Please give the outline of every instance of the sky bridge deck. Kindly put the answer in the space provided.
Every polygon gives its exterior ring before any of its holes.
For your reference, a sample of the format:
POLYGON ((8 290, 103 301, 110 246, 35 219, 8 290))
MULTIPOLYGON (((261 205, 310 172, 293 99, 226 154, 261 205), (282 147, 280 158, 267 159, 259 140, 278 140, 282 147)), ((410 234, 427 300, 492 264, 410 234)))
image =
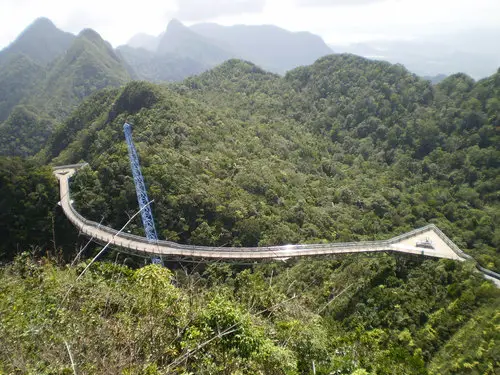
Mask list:
MULTIPOLYGON (((145 257, 179 257, 209 259, 233 259, 247 260, 270 259, 284 259, 294 257, 312 256, 336 254, 372 252, 395 252, 449 259, 460 261, 473 260, 471 256, 467 255, 442 232, 435 225, 431 224, 388 240, 347 243, 312 244, 295 244, 280 246, 258 247, 214 247, 185 245, 163 240, 151 241, 146 238, 118 231, 114 229, 86 219, 75 210, 70 200, 69 179, 81 168, 87 164, 78 164, 54 168, 54 174, 58 178, 60 186, 60 204, 66 216, 83 234, 100 243, 109 243, 119 248, 123 252, 145 257), (428 245, 422 247, 423 242, 428 245)), ((484 271, 477 267, 500 287, 500 275, 488 270, 484 271)))

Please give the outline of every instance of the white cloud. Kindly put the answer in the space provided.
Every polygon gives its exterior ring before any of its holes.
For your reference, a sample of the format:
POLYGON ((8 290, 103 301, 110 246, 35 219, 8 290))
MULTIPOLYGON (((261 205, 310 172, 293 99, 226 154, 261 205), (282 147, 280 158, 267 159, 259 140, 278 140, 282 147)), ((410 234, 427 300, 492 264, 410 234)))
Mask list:
POLYGON ((125 43, 128 39, 139 31, 155 34, 161 33, 166 27, 176 10, 175 0, 142 0, 138 2, 125 2, 121 0, 24 0, 0 0, 0 49, 16 38, 19 33, 38 17, 46 17, 52 20, 59 28, 76 34, 84 28, 92 28, 99 32, 103 38, 109 41, 114 45, 125 43))
POLYGON ((185 21, 201 21, 227 15, 238 16, 247 13, 261 13, 264 7, 266 0, 213 0, 209 1, 205 0, 177 0, 178 6, 178 12, 176 13, 176 17, 185 21))
POLYGON ((238 24, 273 24, 294 31, 306 30, 321 35, 327 42, 342 43, 378 39, 410 39, 425 35, 452 33, 480 27, 500 28, 500 0, 351 0, 348 5, 346 0, 265 0, 240 0, 165 0, 142 0, 138 3, 113 0, 0 0, 0 49, 11 41, 36 18, 42 16, 48 17, 60 28, 75 33, 86 27, 93 28, 115 46, 126 42, 130 37, 139 32, 157 35, 165 29, 168 22, 172 17, 184 15, 192 21, 212 21, 227 25, 238 24), (307 2, 315 6, 301 6, 298 2, 307 2))
POLYGON ((380 2, 385 0, 297 0, 297 4, 301 6, 313 7, 316 6, 326 7, 347 6, 364 5, 372 3, 380 2))
MULTIPOLYGON (((500 0, 386 0, 374 1, 369 4, 364 5, 332 7, 330 2, 328 6, 301 7, 296 5, 296 0, 269 0, 262 15, 247 16, 244 21, 252 24, 265 23, 271 23, 294 31, 305 30, 321 35, 327 42, 336 43, 354 42, 379 39, 412 39, 433 34, 445 34, 480 27, 500 28, 500 0)), ((231 19, 225 17, 222 21, 226 24, 231 24, 231 19)))

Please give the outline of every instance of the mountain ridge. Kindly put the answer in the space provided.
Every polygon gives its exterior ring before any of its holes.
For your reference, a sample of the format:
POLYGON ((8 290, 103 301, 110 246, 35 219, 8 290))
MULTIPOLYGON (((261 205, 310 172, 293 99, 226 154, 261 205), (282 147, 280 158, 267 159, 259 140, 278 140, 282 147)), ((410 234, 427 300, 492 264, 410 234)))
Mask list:
MULTIPOLYGON (((431 222, 454 233, 452 240, 462 248, 472 250, 484 264, 491 262, 500 268, 500 259, 491 251, 500 238, 493 235, 494 224, 486 229, 457 230, 468 223, 466 217, 477 214, 493 223, 492 213, 498 203, 494 193, 495 165, 488 161, 495 155, 495 126, 499 122, 494 99, 498 94, 498 74, 478 83, 464 75, 451 76, 436 86, 398 65, 370 60, 346 54, 323 57, 311 66, 296 68, 284 77, 264 71, 254 64, 239 60, 229 60, 216 68, 178 84, 159 86, 137 82, 128 84, 114 101, 121 104, 113 124, 104 124, 106 110, 100 114, 99 141, 89 148, 80 146, 96 138, 94 131, 74 131, 64 152, 52 159, 61 164, 88 161, 99 171, 106 165, 106 158, 116 158, 115 152, 123 152, 122 132, 116 130, 126 119, 135 122, 134 134, 146 177, 156 192, 168 191, 168 197, 153 194, 156 204, 164 209, 158 226, 164 229, 165 237, 187 243, 218 245, 217 241, 240 246, 273 245, 297 241, 302 232, 307 241, 347 241, 371 239, 362 227, 373 221, 387 232, 399 227, 399 232, 431 222), (448 159, 467 157, 471 158, 470 173, 448 159), (302 212, 297 202, 311 196, 316 208, 302 212), (315 229, 310 232, 294 219, 297 209, 315 229), (456 190, 449 185, 449 178, 457 179, 459 174, 464 180, 456 190), (196 201, 196 215, 182 204, 186 201, 196 201), (272 221, 277 211, 289 219, 286 223, 272 221), (299 183, 300 190, 288 190, 283 186, 292 181, 299 183), (269 205, 264 212, 253 205, 259 200, 269 205), (423 202, 429 202, 425 214, 416 209, 423 202), (464 211, 464 200, 475 209, 468 213, 464 211), (223 239, 213 239, 211 232, 226 234, 223 239), (443 209, 430 203, 444 198, 443 209), (140 103, 145 98, 156 98, 146 106, 140 103), (222 188, 232 192, 227 196, 216 193, 222 188), (258 225, 260 234, 245 232, 258 225), (322 187, 310 192, 314 181, 322 187), (192 197, 205 188, 203 198, 192 197), (209 226, 199 227, 201 219, 209 226), (182 224, 173 217, 184 217, 182 224)), ((119 208, 126 204, 109 185, 108 196, 119 208)), ((121 176, 127 166, 126 157, 116 173, 121 176)), ((111 227, 120 227, 124 222, 111 220, 111 227)), ((89 219, 100 220, 90 214, 89 219)))
POLYGON ((243 25, 223 26, 208 23, 196 24, 189 27, 183 25, 180 21, 173 19, 168 25, 166 31, 157 37, 144 34, 138 34, 130 39, 127 45, 136 48, 143 48, 159 55, 167 53, 174 53, 183 57, 193 58, 198 61, 203 61, 205 65, 211 67, 226 60, 233 58, 249 60, 264 68, 273 72, 282 74, 298 66, 311 64, 318 58, 333 52, 320 37, 308 32, 291 32, 273 25, 247 26, 243 25), (199 54, 195 55, 198 50, 199 54))
MULTIPOLYGON (((0 154, 4 154, 28 156, 35 154, 39 150, 52 132, 56 123, 66 118, 84 98, 99 90, 109 87, 116 87, 131 80, 123 62, 113 49, 110 44, 104 41, 98 33, 90 29, 84 29, 72 42, 68 48, 45 68, 40 65, 36 75, 26 85, 11 105, 4 104, 5 110, 3 114, 5 122, 0 124, 0 144, 2 148, 0 154)), ((5 79, 16 80, 16 76, 10 75, 5 79)), ((32 61, 25 57, 27 63, 32 61)), ((20 74, 25 74, 24 69, 20 74)))
POLYGON ((264 25, 256 26, 248 25, 222 26, 215 24, 206 23, 193 25, 189 27, 200 34, 205 35, 228 45, 238 54, 234 57, 252 61, 270 71, 282 74, 298 66, 311 64, 320 57, 334 53, 320 37, 309 32, 291 32, 273 25, 264 25))
MULTIPOLYGON (((292 33, 273 26, 242 26, 224 27, 213 24, 201 24, 187 27, 177 20, 170 22, 165 32, 161 34, 160 53, 124 46, 115 49, 94 30, 84 28, 77 37, 58 30, 49 19, 38 19, 7 49, 0 51, 0 59, 7 62, 0 66, 0 128, 7 121, 14 108, 18 105, 31 108, 17 111, 13 118, 20 119, 24 113, 30 119, 35 107, 39 113, 42 124, 50 124, 47 130, 51 132, 55 123, 63 121, 83 99, 97 90, 107 87, 117 87, 135 79, 157 82, 168 82, 181 81, 187 77, 207 71, 224 61, 231 61, 235 55, 255 63, 253 70, 262 69, 281 73, 297 64, 305 64, 315 56, 305 48, 296 48, 301 45, 314 45, 318 56, 329 51, 321 38, 306 32, 292 33), (29 46, 42 38, 53 34, 58 36, 53 48, 40 58, 36 48, 27 54, 10 52, 23 49, 18 44, 29 46), (49 30, 45 34, 35 35, 33 30, 49 30), (266 36, 266 43, 254 43, 266 36), (68 48, 64 47, 70 38, 71 42, 68 48), (283 50, 276 46, 289 46, 283 50), (261 58, 255 57, 256 50, 261 58), (260 33, 259 38, 251 37, 260 33)), ((261 103, 260 110, 272 111, 273 105, 280 106, 280 93, 276 92, 272 98, 272 103, 261 103)), ((34 144, 28 134, 34 133, 22 127, 28 126, 25 120, 15 134, 27 134, 26 144, 34 144)), ((22 148, 6 145, 3 152, 22 148)), ((39 150, 31 147, 23 148, 23 156, 27 150, 32 149, 32 155, 39 150)), ((202 80, 186 80, 198 86, 202 80)), ((3 129, 12 129, 12 119, 3 129)), ((291 75, 286 74, 289 78, 301 72, 300 68, 291 75)), ((339 61, 322 57, 319 61, 339 61)), ((302 116, 300 111, 292 115, 298 118, 302 116)), ((311 87, 311 92, 318 92, 318 87, 311 87)), ((318 100, 325 99, 318 93, 318 100)), ((346 75, 345 80, 349 82, 350 77, 346 75)), ((308 75, 312 70, 305 69, 308 75)), ((297 76, 298 81, 305 79, 297 76)))
MULTIPOLYGON (((435 86, 399 65, 344 54, 324 56, 311 65, 299 67, 282 76, 267 72, 252 62, 231 59, 208 71, 175 84, 154 84, 137 80, 116 88, 102 90, 83 100, 69 116, 57 125, 45 147, 34 159, 0 158, 0 231, 5 241, 0 242, 0 259, 8 262, 0 271, 0 373, 105 373, 109 375, 175 373, 260 373, 264 375, 337 374, 493 374, 498 361, 499 290, 475 271, 473 262, 434 261, 421 256, 397 256, 386 253, 276 261, 256 264, 188 263, 178 266, 180 259, 166 259, 163 267, 111 251, 89 264, 102 245, 85 244, 57 206, 60 198, 50 165, 88 161, 70 181, 72 207, 88 219, 138 235, 145 234, 137 210, 137 198, 122 123, 133 123, 133 136, 150 199, 159 238, 180 243, 217 248, 382 240, 431 223, 441 228, 451 240, 489 269, 500 270, 500 216, 499 175, 500 71, 478 83, 465 74, 453 74, 435 86), (76 364, 72 369, 68 351, 76 364)), ((84 35, 77 40, 85 47, 75 61, 88 51, 112 64, 105 42, 91 42, 84 35)), ((13 124, 32 121, 31 108, 15 107, 13 124)))
POLYGON ((64 52, 75 38, 73 34, 65 32, 57 28, 50 19, 41 17, 37 19, 31 24, 7 47, 0 51, 0 65, 5 56, 16 54, 24 54, 29 57, 34 61, 42 65, 46 65, 53 61, 58 56, 64 52))

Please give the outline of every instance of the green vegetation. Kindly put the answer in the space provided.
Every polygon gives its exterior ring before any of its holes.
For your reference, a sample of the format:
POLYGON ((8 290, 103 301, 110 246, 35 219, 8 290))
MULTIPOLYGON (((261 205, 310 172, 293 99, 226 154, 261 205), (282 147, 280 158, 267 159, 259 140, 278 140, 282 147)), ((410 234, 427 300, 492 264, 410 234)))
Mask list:
MULTIPOLYGON (((59 30, 47 19, 42 18, 37 20, 31 25, 9 46, 0 52, 0 128, 2 128, 1 123, 6 120, 15 106, 23 102, 25 98, 30 97, 38 84, 45 79, 46 72, 52 62, 69 47, 74 38, 73 35, 59 30)), ((0 143, 0 153, 6 155, 17 155, 11 150, 5 151, 3 146, 14 148, 14 145, 3 140, 0 143)))
POLYGON ((47 66, 42 66, 38 60, 45 62, 48 57, 43 58, 37 55, 38 49, 29 47, 37 41, 42 45, 41 36, 28 30, 24 36, 0 54, 0 155, 13 156, 31 156, 37 153, 46 143, 56 124, 69 116, 83 99, 101 89, 119 86, 131 79, 125 67, 124 63, 111 47, 98 34, 91 30, 85 30, 76 38, 71 38, 72 45, 68 45, 67 34, 60 32, 44 37, 59 48, 48 49, 53 59, 47 66), (18 52, 27 50, 26 55, 18 52), (58 50, 62 55, 55 56, 58 50), (55 40, 50 39, 51 35, 55 40))
POLYGON ((498 343, 499 336, 500 308, 496 302, 490 306, 486 306, 477 312, 474 317, 456 333, 452 337, 440 350, 431 363, 429 368, 431 373, 442 374, 481 374, 494 373, 499 369, 500 347, 498 343))
POLYGON ((122 61, 109 45, 93 30, 87 29, 80 33, 71 46, 59 60, 55 63, 37 92, 29 102, 41 109, 54 119, 60 120, 68 116, 84 98, 100 89, 119 86, 130 80, 128 73, 124 67, 122 61))
POLYGON ((380 255, 367 257, 352 256, 339 259, 310 259, 289 264, 264 264, 247 267, 217 263, 205 266, 195 265, 174 272, 152 265, 135 270, 110 263, 95 263, 82 279, 75 281, 84 266, 60 267, 45 259, 35 263, 27 253, 0 271, 0 371, 11 374, 73 374, 67 344, 78 374, 313 374, 313 365, 317 374, 473 374, 494 375, 500 363, 499 348, 500 333, 494 325, 500 306, 500 291, 474 271, 471 264, 380 255))
MULTIPOLYGON (((109 88, 92 94, 93 89, 123 83, 127 76, 113 52, 94 32, 86 31, 74 42, 72 52, 52 65, 60 75, 47 76, 54 98, 63 98, 74 105, 90 94, 70 115, 53 126, 62 107, 34 101, 17 106, 1 126, 1 150, 22 155, 38 154, 32 161, 0 157, 0 253, 6 264, 0 270, 0 374, 73 374, 70 352, 78 374, 353 374, 494 374, 500 366, 499 331, 500 291, 473 269, 475 264, 383 254, 255 264, 168 264, 170 270, 155 266, 137 267, 139 261, 112 251, 77 281, 86 264, 63 265, 80 251, 76 233, 57 206, 58 188, 47 164, 90 162, 72 178, 71 189, 75 207, 86 217, 119 229, 138 208, 122 127, 126 120, 134 125, 134 134, 160 237, 184 243, 219 246, 247 246, 384 239, 433 222, 485 267, 500 271, 500 134, 500 72, 478 83, 463 74, 451 75, 435 87, 399 66, 346 55, 324 57, 309 67, 295 69, 282 78, 241 60, 231 60, 212 70, 178 84, 160 85, 134 81, 121 88, 109 88), (67 76, 81 83, 68 91, 67 76)), ((143 234, 139 218, 126 227, 133 233, 143 234)), ((84 256, 95 254, 101 248, 89 247, 84 256)))
MULTIPOLYGON (((57 164, 87 161, 93 170, 82 171, 74 178, 73 191, 78 209, 99 222, 105 212, 104 222, 115 227, 123 225, 137 205, 122 130, 125 119, 134 123, 134 136, 150 191, 160 236, 176 241, 208 245, 252 246, 301 242, 328 242, 387 238, 434 222, 461 247, 488 268, 500 270, 499 173, 498 97, 499 74, 478 83, 463 75, 449 77, 436 87, 408 72, 402 67, 346 55, 323 58, 312 66, 296 69, 283 78, 266 72, 249 63, 232 60, 213 70, 174 86, 156 86, 144 83, 130 83, 116 98, 116 119, 106 125, 107 111, 101 113, 99 123, 80 132, 76 129, 65 131, 68 147, 52 161, 57 164), (99 201, 104 193, 104 201, 99 210, 89 208, 88 201, 99 201), (94 193, 87 187, 89 183, 97 189, 94 193), (78 195, 85 190, 85 200, 78 195)), ((132 225, 131 231, 141 234, 141 226, 139 220, 132 225)), ((91 101, 80 108, 84 113, 95 107, 91 101)))
POLYGON ((0 122, 6 120, 14 107, 35 87, 36 83, 43 75, 43 68, 38 64, 34 62, 28 57, 24 55, 16 55, 10 58, 0 66, 0 122))
POLYGON ((66 249, 69 254, 77 247, 76 232, 64 216, 60 213, 58 208, 59 192, 58 185, 50 167, 40 167, 31 162, 18 158, 10 158, 0 157, 0 239, 0 261, 11 261, 15 255, 28 250, 37 256, 49 254, 60 256, 61 249, 66 249))
POLYGON ((4 123, 0 125, 0 144, 2 147, 2 151, 0 154, 7 155, 13 155, 25 157, 31 156, 34 152, 38 150, 41 145, 45 143, 51 132, 52 126, 52 122, 50 118, 39 116, 35 107, 18 105, 11 112, 8 118, 4 123))

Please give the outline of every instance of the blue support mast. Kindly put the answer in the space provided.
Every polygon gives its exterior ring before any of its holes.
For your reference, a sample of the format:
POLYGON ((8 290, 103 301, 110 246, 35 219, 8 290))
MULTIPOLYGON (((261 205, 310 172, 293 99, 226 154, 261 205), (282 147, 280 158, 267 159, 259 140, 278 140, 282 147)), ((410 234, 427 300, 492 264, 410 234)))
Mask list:
MULTIPOLYGON (((141 212, 142 221, 144 226, 146 237, 149 241, 154 243, 158 240, 157 233, 155 228, 154 221, 150 205, 148 205, 149 200, 140 166, 138 155, 132 139, 132 126, 126 122, 123 127, 126 141, 127 143, 130 162, 135 185, 139 207, 142 211, 141 212)), ((152 258, 153 263, 161 263, 161 258, 152 258)))

